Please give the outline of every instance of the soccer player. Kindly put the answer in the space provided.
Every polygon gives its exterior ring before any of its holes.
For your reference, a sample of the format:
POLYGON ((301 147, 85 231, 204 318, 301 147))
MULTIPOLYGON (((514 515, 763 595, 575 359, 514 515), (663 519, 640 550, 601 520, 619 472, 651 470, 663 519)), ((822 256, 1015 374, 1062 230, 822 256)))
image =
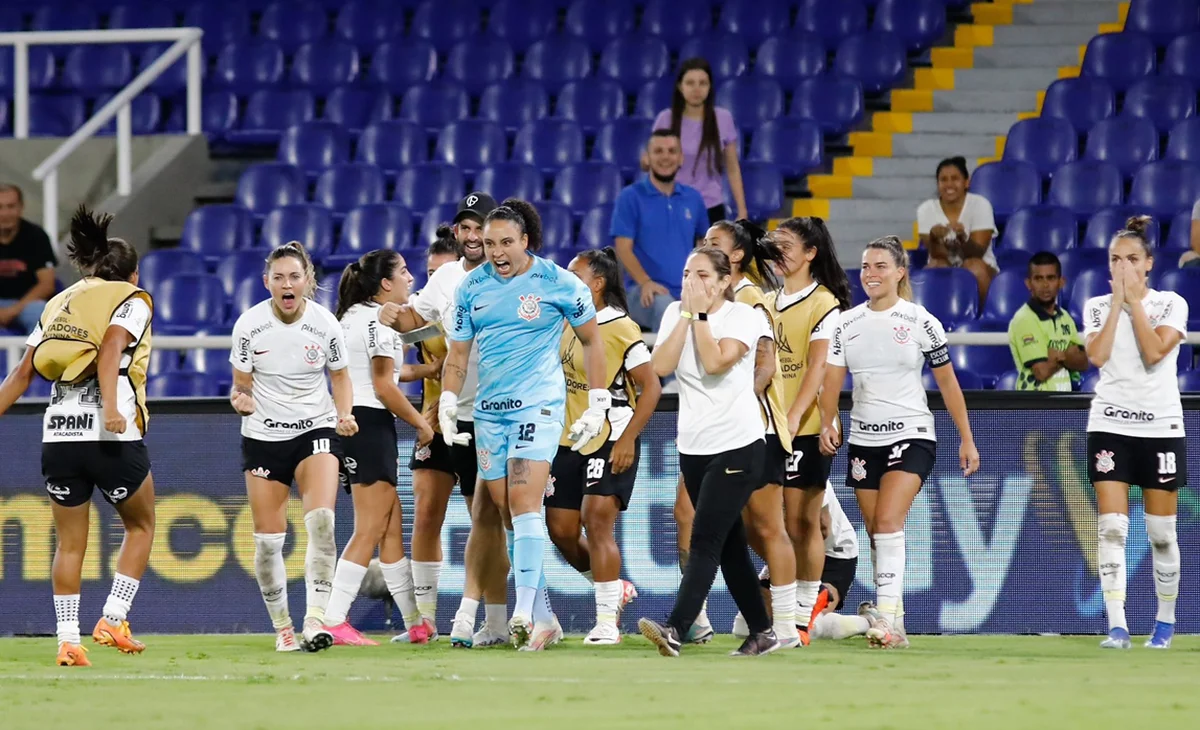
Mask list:
POLYGON ((1069 392, 1089 365, 1075 322, 1067 311, 1058 306, 1058 296, 1064 283, 1060 261, 1054 253, 1040 252, 1030 258, 1025 282, 1032 298, 1015 313, 1008 327, 1008 338, 1014 362, 1019 371, 1017 390, 1055 391, 1069 392))
POLYGON ((385 249, 368 253, 346 267, 340 280, 337 318, 341 321, 354 393, 353 414, 360 430, 343 441, 343 486, 352 496, 354 507, 354 530, 337 565, 323 622, 337 645, 377 645, 350 625, 345 617, 362 584, 372 555, 378 546, 382 576, 404 619, 411 643, 426 643, 435 629, 416 609, 410 560, 404 555, 401 506, 396 489, 398 466, 397 437, 394 418, 401 417, 417 431, 417 445, 426 445, 435 438, 432 428, 398 388, 396 376, 404 351, 396 332, 378 324, 379 307, 386 302, 406 303, 413 279, 401 254, 385 249))
POLYGON ((58 666, 90 666, 87 651, 81 644, 79 621, 80 584, 89 531, 89 502, 95 487, 118 512, 125 532, 118 558, 112 588, 92 635, 94 641, 128 654, 142 653, 145 644, 133 638, 127 618, 151 553, 155 524, 155 498, 149 458, 143 439, 149 419, 145 395, 146 374, 151 350, 152 301, 138 286, 138 256, 132 244, 106 235, 111 216, 96 216, 81 206, 73 217, 67 251, 84 278, 51 299, 26 344, 25 356, 0 386, 0 415, 27 391, 35 372, 55 384, 43 421, 42 469, 54 519, 56 543, 52 572, 53 601, 57 620, 58 666))
MULTIPOLYGON (((609 248, 581 252, 567 267, 590 290, 606 364, 605 377, 613 404, 599 433, 581 449, 575 449, 570 432, 564 429, 553 464, 544 502, 549 536, 565 559, 594 584, 597 623, 583 641, 590 645, 613 645, 621 642, 618 619, 625 606, 638 595, 632 583, 620 579, 621 558, 614 531, 618 514, 628 508, 638 470, 640 443, 638 437, 652 416, 661 393, 661 382, 650 366, 650 353, 642 338, 640 327, 626 314, 627 304, 615 250, 609 248)), ((583 349, 573 329, 565 328, 561 343, 561 360, 567 387, 566 422, 573 423, 586 412, 589 400, 583 349)))
POLYGON ((581 449, 601 432, 612 400, 605 377, 605 361, 590 290, 574 275, 535 254, 542 242, 541 220, 528 202, 509 198, 485 218, 484 241, 488 262, 472 271, 457 288, 448 356, 443 370, 443 390, 439 400, 439 422, 446 443, 465 443, 470 436, 456 432, 459 399, 473 342, 479 343, 479 384, 475 405, 475 435, 479 469, 488 490, 511 526, 510 547, 516 586, 516 605, 508 628, 515 648, 537 651, 562 639, 562 629, 549 604, 543 571, 544 526, 542 502, 564 423, 566 385, 559 352, 564 320, 580 339, 588 382, 588 407, 570 431, 576 449, 581 449))
POLYGON ((1151 290, 1146 280, 1155 260, 1144 233, 1151 220, 1143 216, 1129 219, 1125 229, 1115 234, 1109 246, 1112 295, 1089 298, 1084 308, 1084 333, 1088 358, 1101 372, 1087 422, 1089 477, 1097 496, 1099 571, 1110 631, 1101 648, 1128 649, 1132 645, 1124 610, 1126 591, 1126 539, 1128 532, 1128 492, 1131 484, 1140 485, 1144 500, 1145 524, 1151 550, 1158 605, 1155 629, 1145 645, 1157 649, 1169 649, 1173 635, 1181 560, 1176 535, 1177 490, 1187 483, 1187 444, 1176 370, 1178 348, 1186 332, 1189 310, 1187 301, 1176 293, 1151 290))
POLYGON ((340 437, 351 437, 359 430, 352 411, 354 395, 341 325, 331 312, 311 299, 317 285, 313 264, 301 243, 291 241, 268 254, 263 281, 271 296, 240 315, 233 330, 231 407, 242 417, 242 461, 253 522, 255 546, 255 575, 276 633, 276 651, 319 651, 333 645, 334 637, 323 624, 337 559, 334 530, 334 512, 342 453, 340 437), (301 643, 297 643, 288 604, 283 548, 286 536, 288 494, 294 479, 302 500, 308 541, 305 560, 306 610, 301 643), (327 370, 333 387, 332 401, 324 378, 327 370))
POLYGON ((869 301, 842 313, 829 345, 824 386, 820 396, 821 427, 819 448, 827 455, 835 454, 842 441, 838 408, 839 393, 847 371, 855 378, 850 423, 847 486, 854 489, 869 534, 873 538, 877 605, 884 620, 866 634, 873 647, 904 648, 909 642, 900 623, 905 563, 904 523, 909 509, 934 465, 936 441, 935 424, 921 379, 922 367, 928 363, 961 437, 959 456, 964 478, 978 470, 979 460, 962 391, 955 377, 941 323, 921 306, 910 301, 911 289, 908 277, 908 257, 898 237, 889 236, 870 242, 863 254, 861 279, 869 301))
POLYGON ((754 387, 755 349, 761 338, 772 336, 764 317, 751 306, 733 301, 730 259, 719 249, 707 245, 692 253, 685 266, 681 301, 670 304, 664 314, 651 364, 661 378, 675 372, 679 385, 678 438, 681 472, 696 512, 691 539, 691 555, 670 617, 663 624, 645 617, 639 620, 639 630, 665 656, 679 656, 683 640, 710 590, 719 566, 736 604, 746 618, 751 633, 734 655, 750 656, 771 653, 780 647, 759 591, 741 514, 752 493, 761 487, 766 448, 764 424, 754 387))

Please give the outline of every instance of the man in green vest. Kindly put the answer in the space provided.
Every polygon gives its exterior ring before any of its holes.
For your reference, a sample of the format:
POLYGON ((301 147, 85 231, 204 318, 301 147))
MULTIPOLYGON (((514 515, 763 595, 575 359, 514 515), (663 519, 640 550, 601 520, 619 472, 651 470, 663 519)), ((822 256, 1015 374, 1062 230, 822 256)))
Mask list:
POLYGON ((1010 349, 1019 374, 1017 389, 1025 391, 1053 391, 1070 392, 1089 365, 1081 337, 1070 314, 1058 305, 1058 296, 1064 284, 1060 260, 1051 252, 1039 252, 1030 259, 1025 283, 1031 294, 1030 300, 1018 310, 1010 322, 1008 330, 1010 349))

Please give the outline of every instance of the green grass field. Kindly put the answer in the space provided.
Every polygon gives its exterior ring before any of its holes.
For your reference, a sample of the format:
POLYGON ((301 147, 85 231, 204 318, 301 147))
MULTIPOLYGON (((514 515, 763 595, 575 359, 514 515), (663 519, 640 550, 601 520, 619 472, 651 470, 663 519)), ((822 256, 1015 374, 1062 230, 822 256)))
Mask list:
POLYGON ((446 641, 426 647, 385 644, 376 648, 335 648, 317 655, 273 653, 273 637, 258 635, 204 635, 200 636, 145 636, 147 652, 133 658, 93 645, 90 668, 55 668, 53 639, 0 639, 0 729, 9 730, 176 728, 270 729, 522 727, 566 729, 636 727, 808 728, 1004 728, 1178 728, 1195 726, 1200 708, 1200 638, 1182 637, 1170 651, 1105 652, 1097 648, 1098 637, 914 637, 911 650, 891 652, 870 651, 862 640, 824 643, 755 660, 726 657, 736 641, 724 636, 709 646, 689 648, 681 659, 663 659, 639 636, 628 636, 623 646, 589 649, 576 636, 542 654, 517 653, 507 648, 452 651, 446 641))

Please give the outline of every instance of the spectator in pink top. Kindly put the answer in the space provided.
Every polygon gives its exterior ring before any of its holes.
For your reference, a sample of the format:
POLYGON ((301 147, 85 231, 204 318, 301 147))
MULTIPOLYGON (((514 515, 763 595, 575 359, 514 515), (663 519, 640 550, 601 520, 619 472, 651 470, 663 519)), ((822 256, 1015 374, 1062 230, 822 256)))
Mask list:
POLYGON ((739 162, 738 132, 729 109, 715 107, 712 91, 712 74, 710 65, 702 58, 693 58, 682 62, 676 81, 671 108, 661 111, 655 120, 654 129, 671 129, 680 137, 683 151, 683 165, 678 174, 677 181, 699 190, 708 211, 710 225, 727 218, 724 207, 723 177, 727 176, 737 209, 734 219, 748 218, 739 162))

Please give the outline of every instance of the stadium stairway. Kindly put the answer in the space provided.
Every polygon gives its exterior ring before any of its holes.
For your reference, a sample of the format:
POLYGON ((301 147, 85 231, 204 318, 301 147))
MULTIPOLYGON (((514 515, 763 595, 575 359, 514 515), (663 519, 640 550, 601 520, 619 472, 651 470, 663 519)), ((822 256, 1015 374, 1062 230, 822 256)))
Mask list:
POLYGON ((1018 119, 1037 115, 1045 88, 1058 77, 1077 76, 1086 42, 1098 32, 1119 31, 1123 26, 1129 3, 1112 0, 999 0, 971 5, 973 22, 959 24, 953 31, 953 45, 932 49, 931 66, 914 69, 912 88, 892 90, 890 111, 875 111, 868 123, 870 129, 849 134, 850 155, 833 159, 832 174, 811 174, 806 181, 812 197, 792 201, 793 215, 817 215, 827 220, 843 264, 856 267, 863 247, 870 240, 888 234, 901 235, 912 249, 916 247, 915 211, 921 202, 935 194, 934 171, 939 160, 959 154, 978 164, 1002 156, 1005 134, 1018 119))

